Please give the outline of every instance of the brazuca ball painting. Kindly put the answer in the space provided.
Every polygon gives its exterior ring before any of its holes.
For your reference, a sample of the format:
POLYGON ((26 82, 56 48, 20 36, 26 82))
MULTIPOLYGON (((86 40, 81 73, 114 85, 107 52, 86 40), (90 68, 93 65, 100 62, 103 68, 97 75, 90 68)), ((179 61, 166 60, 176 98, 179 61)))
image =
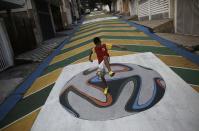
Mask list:
POLYGON ((110 77, 107 72, 105 76, 109 89, 107 96, 103 94, 104 85, 100 78, 96 75, 97 67, 88 69, 76 75, 70 79, 62 90, 60 96, 60 102, 63 107, 70 113, 76 117, 83 119, 96 121, 99 120, 106 120, 115 119, 126 116, 135 114, 148 109, 155 105, 156 103, 160 101, 163 96, 165 92, 166 85, 163 79, 159 73, 151 69, 138 65, 126 63, 118 64, 111 64, 112 70, 116 73, 114 77, 110 77))

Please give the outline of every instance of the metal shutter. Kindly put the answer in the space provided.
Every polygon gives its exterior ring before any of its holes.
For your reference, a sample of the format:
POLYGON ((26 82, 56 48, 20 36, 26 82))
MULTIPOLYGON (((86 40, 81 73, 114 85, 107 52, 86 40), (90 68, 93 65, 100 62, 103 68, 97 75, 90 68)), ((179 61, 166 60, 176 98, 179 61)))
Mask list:
POLYGON ((0 19, 0 71, 1 71, 13 65, 14 63, 13 58, 13 54, 9 40, 6 30, 4 23, 2 19, 0 19))
POLYGON ((144 20, 149 19, 149 3, 151 2, 148 1, 144 1, 146 2, 139 2, 138 15, 138 16, 140 20, 144 20))
POLYGON ((143 0, 139 2, 138 16, 140 20, 147 19, 157 19, 168 18, 169 16, 169 0, 143 0))

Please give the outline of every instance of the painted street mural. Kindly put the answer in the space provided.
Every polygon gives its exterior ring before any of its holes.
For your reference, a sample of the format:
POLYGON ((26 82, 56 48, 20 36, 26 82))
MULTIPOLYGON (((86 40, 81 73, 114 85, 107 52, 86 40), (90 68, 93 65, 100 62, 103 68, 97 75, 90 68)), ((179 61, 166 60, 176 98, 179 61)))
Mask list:
POLYGON ((60 97, 60 102, 63 107, 69 112, 76 117, 81 119, 92 120, 96 121, 97 120, 104 120, 115 119, 123 117, 137 113, 148 109, 155 105, 163 97, 165 90, 166 86, 164 81, 162 77, 161 77, 159 73, 151 69, 139 65, 124 63, 126 64, 115 64, 111 64, 112 70, 117 73, 114 77, 110 77, 107 73, 105 77, 109 87, 108 95, 103 94, 104 85, 100 78, 96 75, 97 67, 88 69, 78 74, 72 78, 67 83, 61 92, 60 97))

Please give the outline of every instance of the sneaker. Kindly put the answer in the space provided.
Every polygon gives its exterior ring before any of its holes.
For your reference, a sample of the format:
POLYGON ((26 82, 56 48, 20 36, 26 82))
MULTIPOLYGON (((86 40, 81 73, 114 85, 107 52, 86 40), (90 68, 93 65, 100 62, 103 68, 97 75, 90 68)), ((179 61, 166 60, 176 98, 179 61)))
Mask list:
POLYGON ((108 87, 105 88, 103 93, 106 95, 108 92, 108 87))
POLYGON ((115 74, 115 72, 110 71, 109 74, 112 78, 115 74))

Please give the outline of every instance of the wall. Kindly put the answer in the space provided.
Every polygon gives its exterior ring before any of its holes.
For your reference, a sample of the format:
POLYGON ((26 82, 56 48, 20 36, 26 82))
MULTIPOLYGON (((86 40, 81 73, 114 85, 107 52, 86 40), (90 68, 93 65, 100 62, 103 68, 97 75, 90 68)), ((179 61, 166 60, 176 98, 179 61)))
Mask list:
POLYGON ((80 18, 78 9, 77 5, 78 7, 76 0, 71 0, 73 13, 74 17, 73 19, 75 20, 80 18), (76 18, 75 19, 75 17, 76 17, 76 18))
POLYGON ((63 3, 62 8, 63 13, 62 16, 63 20, 64 18, 63 23, 65 27, 71 25, 72 23, 71 11, 70 6, 69 0, 62 0, 62 5, 63 3))
POLYGON ((39 17, 38 14, 34 0, 31 0, 31 5, 32 9, 33 17, 34 24, 33 29, 35 36, 37 45, 39 46, 42 42, 43 40, 41 28, 39 21, 39 17))
POLYGON ((191 1, 183 0, 176 0, 176 14, 175 12, 176 18, 176 24, 175 29, 176 33, 191 35, 195 35, 199 36, 199 1, 195 0, 189 0, 191 1))
POLYGON ((131 0, 129 4, 130 14, 131 16, 138 15, 138 0, 131 0))
POLYGON ((123 10, 123 5, 122 7, 123 3, 122 0, 117 0, 117 5, 116 3, 117 7, 117 11, 119 11, 121 13, 123 10))

